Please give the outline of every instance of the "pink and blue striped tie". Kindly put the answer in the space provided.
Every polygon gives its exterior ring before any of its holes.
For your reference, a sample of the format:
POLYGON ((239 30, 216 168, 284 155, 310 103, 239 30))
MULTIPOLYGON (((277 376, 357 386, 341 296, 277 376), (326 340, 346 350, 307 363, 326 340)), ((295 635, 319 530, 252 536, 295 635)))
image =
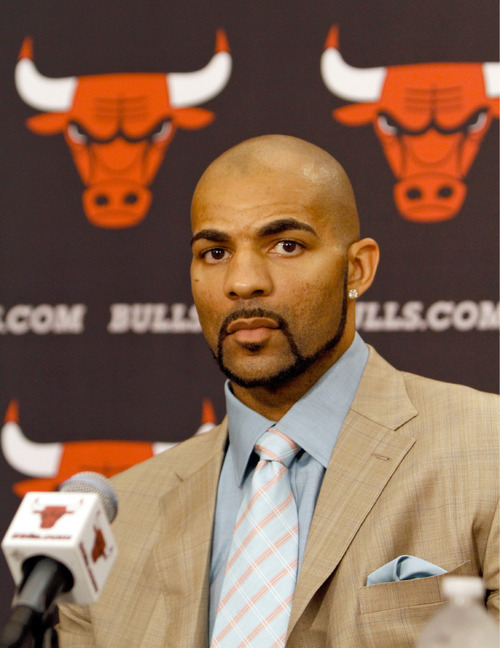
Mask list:
POLYGON ((292 492, 288 467, 300 448, 292 440, 275 428, 271 428, 258 439, 255 449, 260 458, 250 483, 245 485, 242 503, 237 517, 211 642, 211 648, 240 648, 254 646, 261 648, 279 648, 285 645, 287 630, 297 575, 298 555, 298 520, 296 503, 292 492))

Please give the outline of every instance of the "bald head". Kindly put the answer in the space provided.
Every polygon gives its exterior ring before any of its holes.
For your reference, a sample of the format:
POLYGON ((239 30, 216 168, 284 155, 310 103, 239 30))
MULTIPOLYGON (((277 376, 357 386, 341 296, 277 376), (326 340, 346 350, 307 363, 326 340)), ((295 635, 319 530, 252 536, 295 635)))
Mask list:
POLYGON ((209 166, 196 187, 191 211, 192 237, 191 287, 202 330, 219 365, 230 379, 235 396, 266 417, 278 420, 346 350, 354 339, 356 298, 364 293, 373 280, 378 260, 378 247, 372 239, 359 239, 358 222, 354 197, 348 178, 339 163, 322 149, 297 138, 274 135, 249 139, 224 153, 209 166))
POLYGON ((355 200, 351 184, 344 170, 337 160, 324 150, 310 143, 295 137, 280 135, 265 135, 244 141, 228 150, 210 164, 198 182, 193 198, 193 210, 198 205, 199 199, 205 190, 215 184, 222 184, 230 179, 240 178, 253 179, 257 182, 263 177, 280 179, 304 186, 307 193, 306 200, 328 219, 334 229, 340 243, 345 246, 359 239, 359 224, 355 200))

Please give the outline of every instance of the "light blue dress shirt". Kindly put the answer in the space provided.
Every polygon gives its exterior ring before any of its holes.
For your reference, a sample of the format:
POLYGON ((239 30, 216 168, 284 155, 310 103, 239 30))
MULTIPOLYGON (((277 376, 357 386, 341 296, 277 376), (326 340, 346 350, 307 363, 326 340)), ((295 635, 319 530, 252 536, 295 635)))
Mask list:
MULTIPOLYGON (((281 431, 292 439, 303 449, 292 462, 289 468, 292 488, 298 508, 299 528, 299 571, 301 566, 310 525, 324 475, 340 430, 353 400, 368 358, 369 350, 357 332, 353 343, 339 359, 287 413, 279 422, 278 426, 281 431)), ((234 526, 241 501, 243 484, 250 479, 258 457, 253 451, 255 443, 264 432, 277 423, 268 419, 249 408, 236 398, 226 381, 225 391, 229 436, 229 444, 223 464, 218 487, 213 536, 210 581, 209 635, 211 636, 220 595, 234 526)))

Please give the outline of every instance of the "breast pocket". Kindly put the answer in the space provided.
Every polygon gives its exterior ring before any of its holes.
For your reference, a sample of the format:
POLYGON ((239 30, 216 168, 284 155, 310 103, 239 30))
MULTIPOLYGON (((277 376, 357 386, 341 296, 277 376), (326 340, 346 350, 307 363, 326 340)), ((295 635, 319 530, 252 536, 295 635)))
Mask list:
POLYGON ((445 574, 423 578, 378 584, 359 588, 359 601, 362 629, 365 639, 367 648, 386 648, 413 647, 426 622, 438 611, 445 601, 441 591, 442 578, 452 575, 460 576, 467 575, 472 575, 470 561, 466 561, 445 574))

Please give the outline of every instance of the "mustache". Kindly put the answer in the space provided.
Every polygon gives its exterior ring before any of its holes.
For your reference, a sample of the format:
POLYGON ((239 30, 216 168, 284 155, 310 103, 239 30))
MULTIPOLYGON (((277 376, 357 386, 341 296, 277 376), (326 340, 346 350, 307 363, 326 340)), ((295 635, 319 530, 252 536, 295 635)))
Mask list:
POLYGON ((228 335, 228 326, 234 321, 240 319, 246 319, 256 317, 268 318, 274 320, 281 329, 286 333, 288 333, 289 329, 287 322, 282 315, 270 310, 257 307, 253 308, 241 308, 229 314, 222 322, 219 333, 219 343, 223 341, 228 335))

